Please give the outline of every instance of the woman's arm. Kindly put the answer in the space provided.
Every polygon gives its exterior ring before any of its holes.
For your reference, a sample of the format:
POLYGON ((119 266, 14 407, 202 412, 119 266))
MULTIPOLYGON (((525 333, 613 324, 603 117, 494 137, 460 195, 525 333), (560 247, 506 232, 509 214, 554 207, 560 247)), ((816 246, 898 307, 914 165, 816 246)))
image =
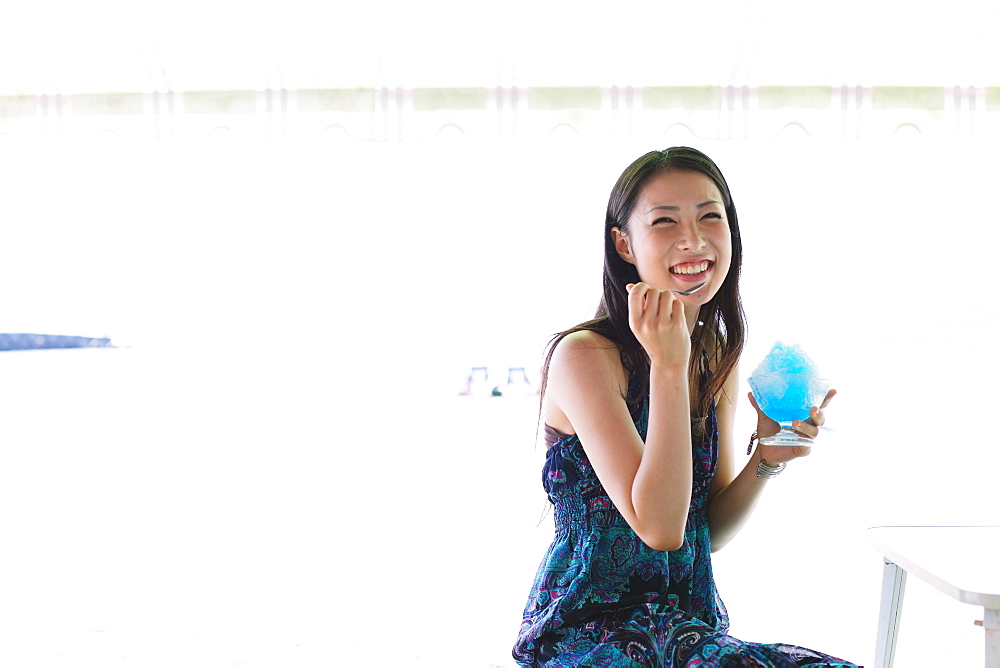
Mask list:
MULTIPOLYGON (((712 550, 717 551, 726 545, 743 527, 755 508, 768 479, 756 476, 757 467, 761 460, 772 466, 799 457, 809 455, 810 447, 778 447, 758 446, 742 470, 735 476, 735 449, 733 430, 735 419, 735 400, 738 389, 738 367, 733 369, 717 400, 717 414, 719 433, 719 454, 717 470, 710 491, 708 510, 712 550)), ((796 421, 794 428, 812 438, 818 434, 818 426, 823 424, 825 419, 820 408, 813 408, 810 415, 813 424, 796 421)), ((774 435, 779 429, 778 424, 762 413, 758 408, 758 436, 774 435)), ((837 392, 832 389, 820 407, 825 407, 837 392)), ((757 407, 751 395, 751 402, 757 407)))
POLYGON ((739 366, 732 370, 716 400, 716 412, 719 437, 718 463, 709 494, 708 513, 712 550, 716 551, 727 544, 740 530, 752 513, 767 481, 756 476, 757 455, 736 475, 734 431, 739 366))
MULTIPOLYGON (((654 294, 645 304, 655 322, 635 322, 643 334, 640 339, 646 349, 655 348, 655 354, 651 354, 649 421, 645 442, 639 437, 625 400, 628 382, 616 345, 592 332, 576 332, 559 343, 550 361, 546 414, 565 419, 579 436, 592 466, 615 506, 638 536, 651 548, 663 551, 677 549, 683 544, 692 486, 689 392, 687 368, 690 346, 682 305, 669 295, 661 300, 654 294), (652 342, 661 339, 662 345, 657 349, 652 342)), ((642 310, 643 295, 633 295, 642 310)))

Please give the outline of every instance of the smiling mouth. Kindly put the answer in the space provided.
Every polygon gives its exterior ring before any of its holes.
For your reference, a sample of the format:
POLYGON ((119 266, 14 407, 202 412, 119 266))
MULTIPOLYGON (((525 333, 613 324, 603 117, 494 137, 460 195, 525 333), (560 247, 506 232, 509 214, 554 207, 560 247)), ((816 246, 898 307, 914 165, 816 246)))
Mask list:
POLYGON ((694 276, 706 272, 713 264, 707 260, 701 260, 703 261, 683 263, 671 267, 669 271, 673 274, 689 276, 694 276))

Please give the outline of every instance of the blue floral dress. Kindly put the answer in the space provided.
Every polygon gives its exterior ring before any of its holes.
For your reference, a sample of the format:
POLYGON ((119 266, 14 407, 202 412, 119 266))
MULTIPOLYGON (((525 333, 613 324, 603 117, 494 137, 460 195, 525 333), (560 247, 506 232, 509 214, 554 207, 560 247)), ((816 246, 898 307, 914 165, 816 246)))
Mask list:
MULTIPOLYGON (((513 656, 520 665, 549 667, 590 666, 614 667, 735 666, 785 667, 798 666, 852 666, 856 665, 806 648, 780 644, 767 645, 740 641, 728 635, 728 615, 716 588, 712 570, 707 505, 708 492, 718 461, 718 434, 714 405, 708 417, 692 420, 693 487, 684 543, 680 549, 668 552, 655 551, 642 542, 613 505, 590 464, 578 436, 560 434, 546 425, 546 438, 550 444, 543 469, 543 485, 554 507, 555 536, 539 567, 525 609, 513 656)), ((645 439, 648 422, 648 395, 633 415, 639 435, 645 439)))

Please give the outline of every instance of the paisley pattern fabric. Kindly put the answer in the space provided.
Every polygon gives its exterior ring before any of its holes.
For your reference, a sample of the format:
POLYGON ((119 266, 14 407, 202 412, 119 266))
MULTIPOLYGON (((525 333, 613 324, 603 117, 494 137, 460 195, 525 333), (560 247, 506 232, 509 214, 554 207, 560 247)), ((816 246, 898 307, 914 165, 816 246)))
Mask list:
MULTIPOLYGON (((716 589, 712 569, 707 508, 708 491, 718 460, 718 435, 714 406, 708 417, 692 420, 693 487, 684 543, 680 549, 669 552, 654 551, 642 542, 615 508, 598 479, 577 436, 561 434, 545 427, 550 444, 543 469, 543 485, 554 507, 555 534, 539 568, 527 602, 513 655, 520 665, 555 668, 567 666, 650 667, 687 666, 756 666, 772 668, 798 666, 851 666, 855 665, 812 650, 787 645, 746 643, 729 636, 727 611, 716 589)), ((648 396, 634 413, 636 428, 644 440, 648 424, 648 396)))

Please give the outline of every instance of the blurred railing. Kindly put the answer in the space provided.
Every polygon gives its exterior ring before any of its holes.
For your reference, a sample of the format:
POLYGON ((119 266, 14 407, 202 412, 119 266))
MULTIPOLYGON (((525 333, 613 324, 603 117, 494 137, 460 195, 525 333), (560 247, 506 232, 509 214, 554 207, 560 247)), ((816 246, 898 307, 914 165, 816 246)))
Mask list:
POLYGON ((171 92, 0 96, 0 141, 71 142, 99 139, 152 141, 235 136, 276 140, 407 141, 474 139, 535 139, 553 137, 652 139, 754 139, 784 137, 838 138, 881 138, 899 134, 932 137, 1000 138, 1000 86, 679 86, 633 87, 565 86, 561 87, 373 88, 294 90, 171 92))

